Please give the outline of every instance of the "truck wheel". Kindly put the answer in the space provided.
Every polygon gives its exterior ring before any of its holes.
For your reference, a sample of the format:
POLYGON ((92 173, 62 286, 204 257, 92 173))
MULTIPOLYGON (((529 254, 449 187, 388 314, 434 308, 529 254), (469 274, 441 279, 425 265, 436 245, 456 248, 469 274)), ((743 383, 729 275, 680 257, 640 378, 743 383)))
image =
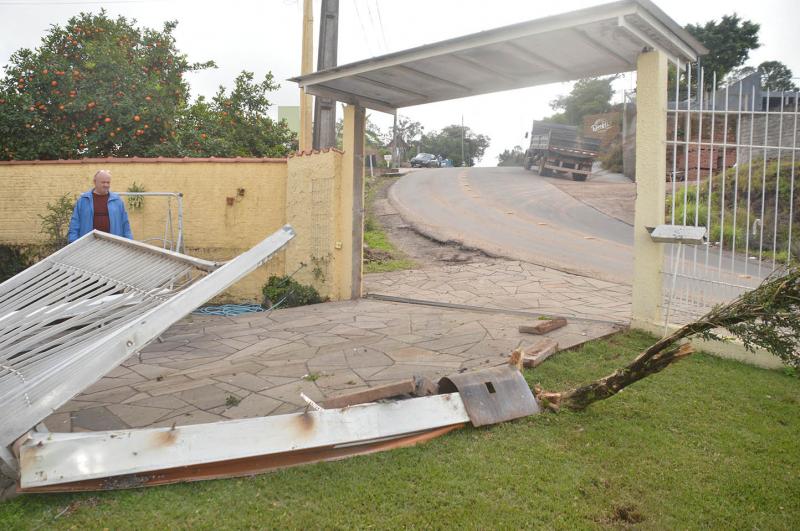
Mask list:
POLYGON ((572 177, 574 181, 586 181, 588 175, 576 173, 572 173, 572 177))
POLYGON ((546 167, 546 160, 543 156, 542 158, 539 165, 538 174, 541 176, 548 176, 550 172, 549 171, 546 167))

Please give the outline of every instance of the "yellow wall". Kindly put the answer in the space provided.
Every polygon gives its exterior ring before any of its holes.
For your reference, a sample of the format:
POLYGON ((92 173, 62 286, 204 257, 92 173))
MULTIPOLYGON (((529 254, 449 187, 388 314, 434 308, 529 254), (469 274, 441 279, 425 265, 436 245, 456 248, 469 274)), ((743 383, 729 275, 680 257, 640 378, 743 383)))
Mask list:
MULTIPOLYGON (((148 192, 183 192, 185 250, 187 254, 207 259, 227 260, 243 252, 288 222, 286 212, 287 161, 282 159, 244 159, 237 161, 182 160, 146 161, 105 159, 101 160, 22 163, 0 163, 0 243, 24 245, 42 241, 39 215, 46 213, 46 205, 66 193, 76 196, 92 187, 92 177, 98 169, 109 169, 112 174, 112 191, 125 191, 134 181, 143 185, 148 192), (227 197, 234 198, 232 206, 227 204, 227 197), (236 192, 243 188, 243 196, 236 192)), ((135 239, 163 237, 167 210, 164 198, 146 198, 141 211, 128 210, 135 239)), ((282 254, 231 288, 221 300, 257 300, 262 286, 270 274, 284 275, 285 261, 282 254)), ((174 207, 172 221, 177 222, 174 207)))
POLYGON ((321 295, 336 300, 349 298, 349 292, 342 294, 342 279, 351 273, 343 270, 342 250, 337 235, 340 218, 339 198, 341 191, 342 155, 334 150, 323 153, 295 156, 288 160, 287 187, 289 191, 286 204, 287 218, 297 234, 286 250, 287 274, 293 273, 300 268, 293 277, 300 283, 314 285, 321 295))

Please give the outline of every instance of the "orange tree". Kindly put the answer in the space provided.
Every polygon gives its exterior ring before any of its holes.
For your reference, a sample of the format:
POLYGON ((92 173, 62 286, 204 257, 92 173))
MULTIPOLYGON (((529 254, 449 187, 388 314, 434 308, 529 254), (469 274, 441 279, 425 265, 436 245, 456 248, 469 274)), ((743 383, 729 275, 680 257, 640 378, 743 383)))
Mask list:
POLYGON ((201 99, 190 105, 188 84, 183 77, 186 73, 214 67, 213 62, 191 63, 177 50, 173 33, 177 23, 168 21, 160 31, 137 27, 123 17, 111 19, 102 11, 96 15, 83 13, 70 19, 65 26, 52 25, 36 50, 22 49, 13 54, 0 85, 0 160, 17 160, 120 156, 181 156, 284 155, 293 144, 294 139, 285 124, 272 122, 264 115, 269 105, 265 93, 276 88, 269 73, 264 83, 252 83, 252 74, 242 73, 230 97, 221 89, 210 107, 201 99))

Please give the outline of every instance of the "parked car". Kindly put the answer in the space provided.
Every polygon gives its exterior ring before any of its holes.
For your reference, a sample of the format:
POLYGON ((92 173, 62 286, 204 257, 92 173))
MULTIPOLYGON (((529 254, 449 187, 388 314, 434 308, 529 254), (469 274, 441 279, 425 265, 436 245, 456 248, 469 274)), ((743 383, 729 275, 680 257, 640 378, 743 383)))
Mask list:
POLYGON ((413 157, 410 161, 411 167, 426 167, 431 168, 440 166, 440 162, 439 158, 429 153, 420 153, 413 157))

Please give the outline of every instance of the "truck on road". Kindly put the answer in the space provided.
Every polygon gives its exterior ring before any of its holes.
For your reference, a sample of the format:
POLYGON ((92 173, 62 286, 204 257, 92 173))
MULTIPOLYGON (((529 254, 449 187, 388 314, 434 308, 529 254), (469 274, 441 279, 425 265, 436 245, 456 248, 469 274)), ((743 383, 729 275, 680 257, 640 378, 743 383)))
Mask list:
POLYGON ((530 137, 530 145, 525 154, 524 165, 525 169, 536 169, 540 175, 545 176, 553 174, 569 176, 576 181, 585 181, 590 174, 594 160, 598 157, 600 149, 600 140, 582 137, 578 131, 579 127, 538 121, 534 121, 530 137))

